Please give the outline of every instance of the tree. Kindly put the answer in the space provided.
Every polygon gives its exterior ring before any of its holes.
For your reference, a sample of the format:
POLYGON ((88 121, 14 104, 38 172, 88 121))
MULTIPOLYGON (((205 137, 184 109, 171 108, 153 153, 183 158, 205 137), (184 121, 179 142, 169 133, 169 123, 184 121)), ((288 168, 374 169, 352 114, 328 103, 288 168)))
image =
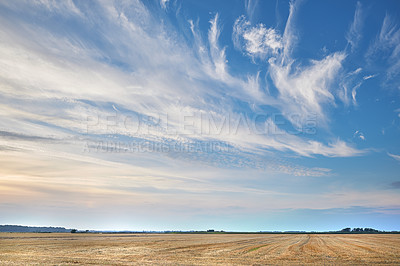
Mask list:
POLYGON ((364 228, 364 232, 378 232, 378 230, 371 228, 364 228))
POLYGON ((71 233, 76 233, 77 231, 77 229, 73 229, 72 228, 71 233))

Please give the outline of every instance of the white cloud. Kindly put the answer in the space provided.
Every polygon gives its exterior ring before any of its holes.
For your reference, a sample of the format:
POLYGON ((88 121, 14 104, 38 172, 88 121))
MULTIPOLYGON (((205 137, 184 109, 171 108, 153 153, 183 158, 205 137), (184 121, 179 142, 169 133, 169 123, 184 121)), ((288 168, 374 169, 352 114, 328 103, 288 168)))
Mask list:
POLYGON ((268 28, 264 25, 260 24, 254 27, 250 26, 250 22, 246 20, 245 16, 240 16, 235 22, 233 30, 233 39, 235 47, 240 50, 244 50, 249 56, 264 59, 270 56, 276 55, 279 51, 279 50, 283 48, 282 37, 278 34, 276 30, 272 28, 268 28))
MULTIPOLYGON (((112 2, 105 2, 97 7, 102 17, 91 17, 93 21, 101 20, 96 30, 111 49, 107 51, 81 36, 76 36, 73 31, 66 37, 60 37, 45 27, 37 28, 18 20, 10 21, 0 20, 6 27, 0 31, 0 80, 3 99, 0 103, 4 115, 0 122, 0 127, 34 136, 55 136, 66 144, 45 147, 48 154, 67 154, 78 161, 102 156, 104 160, 128 160, 113 154, 88 154, 81 156, 82 151, 71 143, 83 145, 82 138, 89 140, 100 138, 105 141, 121 136, 166 145, 193 143, 204 141, 219 141, 233 146, 237 154, 218 154, 222 164, 254 168, 254 161, 260 161, 270 170, 297 175, 325 175, 326 172, 311 168, 291 165, 284 161, 277 163, 273 157, 265 157, 265 153, 284 152, 304 156, 356 156, 364 153, 339 140, 326 143, 307 140, 279 129, 273 121, 268 121, 270 127, 277 128, 274 134, 249 134, 245 122, 239 122, 237 133, 208 135, 199 133, 188 133, 182 126, 182 114, 193 117, 195 130, 199 130, 196 114, 211 115, 219 124, 230 115, 235 122, 247 116, 246 112, 233 106, 235 101, 246 101, 257 104, 266 104, 284 109, 285 113, 296 112, 307 114, 322 102, 330 102, 331 94, 324 89, 339 66, 342 55, 334 54, 321 61, 314 61, 310 66, 293 73, 285 68, 290 66, 276 65, 276 75, 287 80, 288 84, 297 86, 294 91, 287 91, 287 85, 278 86, 282 94, 276 100, 261 89, 259 73, 247 75, 244 79, 230 75, 224 47, 219 46, 220 27, 218 14, 211 20, 207 41, 203 40, 194 23, 189 23, 194 37, 194 49, 185 41, 157 22, 140 2, 123 3, 128 6, 116 7, 112 2), (113 127, 113 118, 117 115, 117 122, 124 126, 124 116, 138 116, 146 118, 142 123, 148 132, 136 132, 123 126, 113 127), (99 118, 99 123, 91 127, 91 135, 84 135, 88 126, 88 117, 99 118), (167 113, 170 129, 166 129, 164 117, 167 113), (170 134, 171 127, 177 134, 170 134)), ((206 153, 188 154, 182 152, 179 156, 211 164, 213 157, 206 153)), ((162 164, 165 157, 152 153, 146 159, 162 164)), ((10 146, 23 149, 27 143, 16 141, 10 146)), ((135 157, 129 162, 141 164, 145 158, 135 157)), ((77 24, 86 23, 85 16, 77 18, 77 24)), ((86 15, 85 7, 78 11, 86 15)), ((66 9, 65 13, 76 11, 66 9)))
POLYGON ((345 52, 337 52, 329 54, 320 60, 311 60, 309 65, 304 66, 297 64, 295 59, 291 55, 298 41, 294 23, 296 18, 296 14, 300 4, 300 1, 290 3, 290 11, 283 36, 283 48, 277 59, 270 59, 268 62, 270 66, 270 73, 272 81, 279 92, 279 97, 282 103, 281 109, 287 118, 295 127, 300 128, 306 123, 309 117, 317 116, 319 125, 326 126, 328 118, 325 113, 324 107, 330 104, 334 105, 334 95, 332 86, 337 84, 336 80, 342 67, 342 63, 347 56, 345 52))
MULTIPOLYGON (((255 57, 263 59, 270 57, 266 62, 269 69, 269 74, 274 85, 279 93, 279 108, 290 122, 297 128, 301 128, 306 123, 308 118, 317 116, 319 124, 326 127, 328 119, 324 109, 326 105, 335 105, 334 90, 333 86, 337 84, 337 78, 339 73, 342 69, 342 63, 347 56, 345 52, 338 52, 329 54, 324 58, 320 60, 310 60, 310 64, 300 65, 291 55, 298 41, 295 28, 296 13, 300 5, 300 1, 290 2, 290 12, 286 23, 285 30, 282 37, 274 28, 268 28, 264 25, 251 26, 251 24, 243 15, 235 21, 232 38, 236 48, 240 50, 244 50, 248 55, 254 59, 255 57)), ((339 96, 344 102, 348 102, 348 94, 347 90, 348 84, 342 84, 344 91, 338 91, 339 96)), ((356 75, 363 69, 359 68, 349 75, 356 75)))
POLYGON ((352 51, 356 48, 358 44, 362 37, 361 32, 363 24, 364 16, 361 3, 357 2, 356 8, 354 16, 354 19, 346 36, 346 38, 348 42, 351 46, 352 51))
POLYGON ((253 20, 253 17, 258 5, 258 0, 245 0, 245 7, 246 13, 250 20, 253 20))
POLYGON ((267 29, 262 23, 257 27, 253 28, 243 33, 243 37, 246 42, 246 46, 245 48, 247 52, 251 55, 255 56, 264 57, 267 53, 271 52, 272 54, 276 54, 278 50, 282 48, 281 38, 274 29, 267 29))
POLYGON ((397 77, 400 72, 400 31, 399 27, 394 19, 387 13, 384 19, 379 33, 376 39, 370 46, 365 56, 368 62, 372 62, 375 60, 379 60, 384 62, 388 67, 386 71, 386 77, 387 81, 393 81, 395 77, 397 77))
POLYGON ((354 132, 353 137, 359 138, 360 139, 364 141, 366 140, 365 136, 363 132, 357 130, 357 131, 354 132))
POLYGON ((344 53, 337 52, 319 61, 312 61, 311 65, 303 68, 297 67, 293 67, 293 62, 287 65, 277 64, 273 61, 270 61, 270 69, 271 77, 275 85, 279 92, 279 97, 282 101, 282 110, 287 117, 295 126, 300 127, 307 121, 308 117, 317 115, 319 123, 325 123, 326 119, 323 109, 323 104, 334 103, 334 97, 330 91, 330 87, 335 80, 338 72, 342 67, 341 63, 346 57, 344 53))
POLYGON ((345 84, 341 83, 342 88, 343 89, 338 91, 338 96, 341 101, 346 105, 344 106, 348 106, 349 105, 349 101, 348 88, 347 89, 348 84, 344 83, 345 84))
POLYGON ((363 78, 360 82, 360 78, 359 75, 362 71, 362 68, 357 68, 357 69, 346 74, 341 76, 341 80, 340 85, 342 89, 337 92, 337 95, 341 101, 345 104, 346 108, 350 103, 350 95, 352 100, 353 105, 357 105, 356 94, 357 96, 357 90, 362 84, 365 79, 363 78), (351 88, 351 90, 348 89, 351 88))
POLYGON ((351 90, 352 100, 354 105, 357 105, 356 94, 357 96, 357 91, 360 87, 362 83, 361 82, 359 83, 353 87, 352 92, 351 90))
POLYGON ((377 76, 377 74, 373 75, 368 75, 363 77, 363 80, 366 80, 371 79, 377 76))
POLYGON ((169 1, 170 0, 160 0, 160 4, 163 9, 167 9, 167 5, 169 1))
POLYGON ((223 80, 227 78, 227 66, 226 64, 227 62, 225 54, 225 48, 221 49, 219 48, 218 41, 220 33, 220 29, 218 27, 218 12, 212 20, 210 20, 210 22, 211 26, 208 33, 208 39, 209 41, 211 58, 213 62, 215 69, 216 74, 223 80))
POLYGON ((57 2, 59 1, 45 0, 41 0, 31 1, 23 0, 17 3, 15 2, 4 2, 0 4, 1 5, 13 10, 16 11, 20 10, 20 5, 23 4, 32 6, 31 10, 25 10, 23 11, 32 14, 38 14, 44 11, 48 11, 51 14, 55 14, 62 17, 68 17, 77 16, 82 17, 83 15, 79 9, 75 4, 73 0, 68 0, 57 2))
POLYGON ((251 24, 246 18, 243 14, 242 16, 241 16, 235 20, 235 22, 233 26, 232 40, 233 40, 234 47, 239 50, 243 50, 245 44, 243 44, 243 34, 251 25, 251 24))
POLYGON ((357 68, 357 69, 347 74, 347 76, 351 76, 359 74, 362 70, 362 68, 357 68))
POLYGON ((400 30, 399 30, 397 25, 391 17, 387 14, 384 19, 382 25, 379 35, 378 40, 378 45, 388 45, 385 47, 379 47, 377 48, 386 49, 390 49, 394 48, 392 51, 391 55, 392 57, 396 57, 400 52, 399 47, 400 30))
POLYGON ((393 154, 389 153, 387 153, 389 156, 396 160, 400 162, 400 155, 393 154))
POLYGON ((295 23, 296 15, 298 11, 298 9, 302 1, 298 1, 290 2, 289 16, 288 17, 283 35, 283 40, 284 44, 283 55, 281 59, 282 64, 286 64, 290 63, 291 59, 291 54, 298 40, 294 23, 295 23))

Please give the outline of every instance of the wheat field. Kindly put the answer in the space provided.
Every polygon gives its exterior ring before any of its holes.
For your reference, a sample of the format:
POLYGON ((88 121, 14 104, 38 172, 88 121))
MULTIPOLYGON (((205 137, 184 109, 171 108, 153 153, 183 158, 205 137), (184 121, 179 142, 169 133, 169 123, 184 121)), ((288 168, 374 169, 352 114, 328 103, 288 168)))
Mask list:
POLYGON ((220 264, 242 265, 275 264, 285 265, 290 264, 396 264, 400 264, 400 235, 392 234, 364 234, 358 235, 350 234, 346 235, 338 234, 100 234, 38 233, 0 233, 0 263, 9 265, 34 264, 55 264, 59 265, 82 264, 112 264, 116 265, 139 264, 203 265, 220 264))

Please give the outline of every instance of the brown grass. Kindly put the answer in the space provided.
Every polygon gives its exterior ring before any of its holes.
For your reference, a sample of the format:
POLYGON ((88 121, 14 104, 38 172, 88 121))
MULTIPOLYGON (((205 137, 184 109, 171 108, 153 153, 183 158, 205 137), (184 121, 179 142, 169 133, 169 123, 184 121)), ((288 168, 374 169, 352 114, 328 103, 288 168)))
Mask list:
POLYGON ((17 265, 26 264, 115 264, 169 264, 178 265, 243 264, 247 265, 266 264, 329 264, 333 265, 348 264, 400 264, 400 235, 379 235, 373 234, 351 235, 277 234, 176 234, 133 234, 125 235, 103 234, 68 234, 0 233, 0 264, 13 264, 17 265))

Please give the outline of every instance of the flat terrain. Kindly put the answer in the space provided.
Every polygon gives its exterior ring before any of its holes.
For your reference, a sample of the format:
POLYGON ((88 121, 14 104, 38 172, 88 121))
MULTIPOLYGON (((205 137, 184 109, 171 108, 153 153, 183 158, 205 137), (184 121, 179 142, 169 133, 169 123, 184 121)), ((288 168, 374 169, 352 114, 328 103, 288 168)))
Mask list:
POLYGON ((106 234, 32 233, 0 233, 0 264, 72 264, 76 263, 85 264, 185 264, 207 265, 214 264, 312 264, 400 264, 400 235, 388 235, 366 234, 359 235, 309 234, 188 234, 128 234, 124 235, 106 234))

